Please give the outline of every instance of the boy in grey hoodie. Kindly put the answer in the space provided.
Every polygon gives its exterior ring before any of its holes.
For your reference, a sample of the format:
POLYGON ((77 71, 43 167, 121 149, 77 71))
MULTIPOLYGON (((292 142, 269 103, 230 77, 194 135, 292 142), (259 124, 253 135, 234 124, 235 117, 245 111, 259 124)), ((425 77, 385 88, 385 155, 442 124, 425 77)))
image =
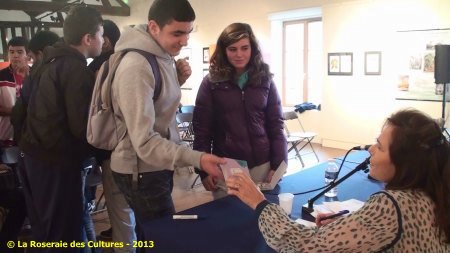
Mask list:
POLYGON ((113 151, 111 157, 111 169, 115 180, 119 188, 124 194, 127 201, 135 213, 137 227, 136 231, 138 239, 144 239, 139 228, 146 220, 172 214, 174 210, 171 194, 173 185, 173 170, 178 167, 192 166, 200 168, 215 178, 224 178, 217 165, 225 163, 224 159, 213 155, 195 151, 185 146, 179 145, 180 141, 175 119, 175 115, 181 98, 180 83, 185 81, 191 73, 190 68, 185 61, 176 63, 173 57, 179 54, 182 47, 187 45, 189 35, 192 30, 195 17, 194 11, 187 0, 155 0, 149 10, 148 23, 125 29, 115 47, 115 52, 131 48, 146 51, 155 55, 160 69, 162 84, 159 99, 152 101, 155 85, 155 79, 150 65, 142 54, 135 52, 129 52, 124 56, 117 69, 112 86, 113 105, 118 124, 117 128, 126 129, 126 134, 113 151), (137 188, 135 186, 133 177, 137 177, 137 188))

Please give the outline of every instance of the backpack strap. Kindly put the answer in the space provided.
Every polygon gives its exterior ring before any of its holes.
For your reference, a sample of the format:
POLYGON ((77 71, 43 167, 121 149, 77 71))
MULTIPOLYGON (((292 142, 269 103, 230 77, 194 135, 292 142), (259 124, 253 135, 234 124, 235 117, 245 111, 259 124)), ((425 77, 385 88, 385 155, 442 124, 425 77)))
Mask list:
MULTIPOLYGON (((136 52, 140 54, 145 57, 151 66, 152 71, 155 79, 155 85, 153 97, 153 102, 155 102, 159 97, 161 92, 162 82, 160 70, 159 66, 156 59, 155 55, 149 52, 143 50, 137 49, 130 49, 132 48, 123 50, 123 55, 131 51, 136 52)), ((138 174, 139 172, 137 167, 133 168, 132 181, 132 189, 137 190, 138 188, 138 174)))
POLYGON ((155 55, 146 51, 138 49, 126 49, 124 53, 132 51, 140 54, 145 57, 151 66, 152 70, 155 80, 155 86, 154 90, 153 99, 155 101, 159 98, 161 91, 162 86, 162 82, 160 70, 155 55))
POLYGON ((93 94, 99 93, 101 95, 92 99, 97 99, 95 106, 103 107, 103 109, 109 108, 114 113, 114 109, 112 105, 112 85, 115 75, 116 70, 118 67, 122 58, 123 58, 124 54, 123 52, 118 52, 113 54, 104 62, 99 70, 99 75, 101 72, 101 76, 97 76, 96 84, 94 88, 93 94), (97 79, 100 78, 100 81, 97 79))
MULTIPOLYGON (((159 97, 161 92, 162 84, 162 80, 159 66, 156 59, 155 55, 151 53, 138 49, 130 49, 132 48, 116 52, 120 55, 115 59, 118 63, 113 63, 111 71, 110 83, 112 83, 114 79, 116 70, 121 61, 125 54, 131 51, 136 52, 140 54, 145 57, 151 66, 152 71, 155 79, 155 86, 154 90, 153 99, 155 102, 159 97)), ((112 85, 108 85, 104 90, 100 85, 100 88, 102 91, 101 101, 105 102, 106 106, 110 107, 112 111, 113 109, 111 99, 112 85)), ((106 79, 110 71, 110 64, 111 58, 116 54, 113 54, 109 59, 102 64, 103 68, 102 74, 100 78, 100 84, 103 84, 106 79)), ((101 102, 97 104, 102 104, 101 102)))
POLYGON ((100 80, 102 84, 105 80, 109 72, 109 59, 107 59, 103 65, 104 65, 104 70, 103 68, 102 74, 100 80))

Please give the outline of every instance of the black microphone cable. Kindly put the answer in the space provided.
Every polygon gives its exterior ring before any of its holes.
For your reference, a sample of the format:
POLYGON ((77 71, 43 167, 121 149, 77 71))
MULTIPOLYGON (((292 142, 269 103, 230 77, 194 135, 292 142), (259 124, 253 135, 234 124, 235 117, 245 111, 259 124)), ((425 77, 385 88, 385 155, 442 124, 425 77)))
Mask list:
MULTIPOLYGON (((365 145, 363 146, 358 146, 354 147, 349 150, 348 150, 343 159, 335 158, 335 160, 340 160, 342 161, 340 165, 339 169, 335 178, 332 182, 335 182, 338 178, 340 173, 343 166, 346 161, 346 158, 350 152, 356 150, 360 151, 363 150, 367 151, 370 147, 372 145, 365 145)), ((353 162, 351 163, 359 164, 361 163, 353 162)))
MULTIPOLYGON (((351 151, 358 150, 369 150, 367 149, 371 146, 370 145, 367 145, 363 146, 358 146, 354 147, 347 151, 347 152, 344 157, 345 158, 333 158, 336 160, 340 160, 341 162, 336 177, 333 181, 328 184, 318 188, 302 192, 294 193, 291 194, 296 195, 300 195, 309 193, 321 190, 326 188, 330 184, 334 182, 338 179, 339 174, 343 166, 346 162, 351 163, 358 164, 358 165, 362 163, 360 163, 352 161, 346 161, 345 162, 346 158, 351 151)), ((263 194, 267 195, 278 195, 278 193, 274 193, 273 193, 268 192, 263 194)), ((365 173, 368 173, 366 172, 368 171, 364 170, 365 173)), ((345 166, 348 168, 350 167, 345 166)))
MULTIPOLYGON (((305 191, 304 192, 292 193, 294 195, 300 195, 309 193, 321 190, 326 188, 329 185, 325 185, 325 186, 311 190, 305 191)), ((264 193, 264 195, 270 195, 275 196, 279 194, 280 193, 276 193, 266 192, 268 193, 264 193)))

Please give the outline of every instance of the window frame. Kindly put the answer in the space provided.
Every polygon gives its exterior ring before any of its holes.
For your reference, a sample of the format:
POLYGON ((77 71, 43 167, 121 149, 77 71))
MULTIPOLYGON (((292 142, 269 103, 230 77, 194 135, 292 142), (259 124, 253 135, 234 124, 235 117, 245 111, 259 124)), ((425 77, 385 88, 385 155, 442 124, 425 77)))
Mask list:
POLYGON ((299 24, 303 24, 304 29, 303 33, 303 70, 302 70, 305 75, 303 78, 302 89, 303 87, 303 96, 302 101, 308 101, 309 94, 308 81, 309 77, 308 74, 309 68, 308 64, 309 50, 308 36, 309 32, 309 23, 318 22, 322 22, 322 17, 314 17, 316 18, 297 19, 295 20, 283 21, 282 26, 282 60, 282 104, 286 106, 293 106, 293 104, 288 104, 286 101, 286 80, 287 78, 285 62, 286 58, 285 54, 286 48, 286 28, 288 25, 299 24))

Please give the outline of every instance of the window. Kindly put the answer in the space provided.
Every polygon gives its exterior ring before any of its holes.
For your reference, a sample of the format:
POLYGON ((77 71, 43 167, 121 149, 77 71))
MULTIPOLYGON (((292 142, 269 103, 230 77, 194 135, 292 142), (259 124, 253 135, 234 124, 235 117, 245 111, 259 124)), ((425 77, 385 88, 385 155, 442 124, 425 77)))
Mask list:
POLYGON ((311 102, 317 104, 321 103, 323 67, 322 66, 323 57, 322 52, 322 20, 317 18, 304 20, 288 21, 283 23, 283 80, 282 95, 284 105, 291 106, 305 102, 311 102))

